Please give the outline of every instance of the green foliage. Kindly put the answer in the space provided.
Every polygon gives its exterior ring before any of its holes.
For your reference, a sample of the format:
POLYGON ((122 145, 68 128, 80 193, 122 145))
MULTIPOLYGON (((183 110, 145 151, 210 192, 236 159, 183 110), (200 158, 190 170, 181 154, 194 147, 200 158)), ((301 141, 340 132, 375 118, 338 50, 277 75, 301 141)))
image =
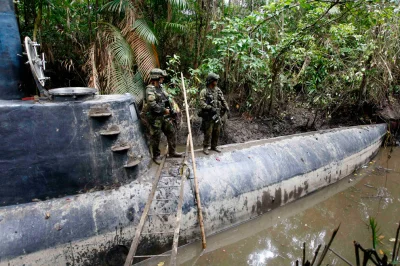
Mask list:
MULTIPOLYGON (((169 83, 166 86, 168 92, 177 98, 182 102, 183 101, 181 73, 183 73, 181 66, 180 56, 174 54, 173 56, 168 56, 167 67, 167 71, 169 75, 170 79, 169 83)), ((196 107, 199 93, 203 86, 202 84, 201 77, 206 75, 198 69, 194 69, 190 68, 188 74, 184 78, 185 86, 190 105, 192 107, 196 107)))
POLYGON ((326 111, 327 114, 344 99, 350 104, 359 102, 359 91, 364 92, 363 97, 369 100, 379 101, 391 85, 394 71, 399 77, 399 68, 389 62, 398 61, 398 55, 393 54, 394 51, 400 52, 399 31, 399 13, 395 12, 396 4, 376 1, 333 2, 297 1, 274 1, 244 17, 229 17, 213 23, 210 39, 214 45, 216 53, 210 58, 203 61, 202 69, 222 67, 225 74, 225 83, 229 85, 229 90, 246 96, 246 107, 257 116, 270 111, 275 102, 283 101, 285 97, 295 91, 307 95, 309 105, 326 111), (390 78, 386 81, 381 82, 386 75, 390 78), (363 82, 367 77, 369 82, 363 82))
POLYGON ((22 0, 18 5, 22 34, 32 36, 35 32, 50 62, 59 67, 57 71, 63 70, 62 78, 69 72, 79 78, 74 81, 98 86, 103 93, 134 92, 139 99, 144 82, 136 83, 138 77, 143 77, 145 83, 149 69, 155 66, 168 69, 171 76, 168 88, 173 95, 180 96, 180 72, 184 72, 190 96, 194 97, 204 85, 202 81, 208 72, 218 73, 221 77, 220 85, 225 93, 232 94, 232 104, 240 106, 240 110, 258 116, 275 113, 289 99, 296 99, 307 107, 313 108, 328 117, 343 104, 360 105, 366 102, 379 105, 392 94, 400 92, 400 12, 399 1, 361 0, 345 1, 277 0, 259 1, 255 0, 206 2, 190 0, 155 0, 147 1, 125 0, 105 0, 101 5, 95 0, 84 1, 46 0, 22 0))
POLYGON ((100 11, 105 11, 113 13, 120 13, 125 12, 125 10, 133 9, 134 7, 132 4, 132 2, 128 0, 111 0, 103 5, 100 9, 100 11))
POLYGON ((157 39, 153 32, 149 27, 145 19, 136 19, 133 26, 133 30, 136 31, 140 38, 141 38, 147 42, 150 43, 155 44, 157 43, 157 39))
POLYGON ((372 236, 372 243, 373 249, 377 250, 376 249, 376 247, 379 240, 378 237, 380 228, 379 230, 377 222, 373 217, 370 217, 369 220, 372 236))

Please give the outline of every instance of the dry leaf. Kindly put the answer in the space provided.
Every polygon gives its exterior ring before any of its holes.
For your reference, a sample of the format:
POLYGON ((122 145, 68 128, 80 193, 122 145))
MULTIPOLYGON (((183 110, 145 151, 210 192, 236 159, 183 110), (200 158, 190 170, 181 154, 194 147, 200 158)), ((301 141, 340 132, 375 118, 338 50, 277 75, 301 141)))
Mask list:
POLYGON ((386 237, 382 235, 381 235, 377 238, 380 240, 384 239, 386 237))
POLYGON ((163 266, 164 264, 164 262, 160 262, 160 264, 159 262, 157 266, 163 266))
POLYGON ((397 240, 394 238, 390 238, 389 241, 391 242, 395 242, 397 240))
POLYGON ((380 255, 383 255, 384 253, 380 248, 379 251, 380 255))
POLYGON ((45 215, 45 219, 49 219, 50 217, 50 213, 48 211, 45 215))

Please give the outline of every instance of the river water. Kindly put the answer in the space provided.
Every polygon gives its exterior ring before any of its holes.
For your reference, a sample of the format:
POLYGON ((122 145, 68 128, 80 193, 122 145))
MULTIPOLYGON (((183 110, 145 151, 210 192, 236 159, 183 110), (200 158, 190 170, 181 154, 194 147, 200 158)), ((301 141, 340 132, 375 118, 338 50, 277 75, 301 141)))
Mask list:
MULTIPOLYGON (((380 242, 377 247, 378 253, 386 252, 389 256, 392 248, 400 216, 400 148, 382 148, 374 159, 352 174, 339 182, 288 205, 272 211, 258 218, 223 232, 207 238, 207 249, 202 251, 200 242, 195 243, 179 248, 178 264, 187 266, 218 265, 295 265, 296 258, 301 260, 303 242, 306 242, 306 258, 311 261, 314 251, 319 244, 323 245, 328 242, 333 230, 340 224, 340 229, 331 247, 334 251, 355 265, 353 240, 358 241, 364 248, 372 248, 371 231, 369 227, 369 217, 374 217, 380 227, 379 236, 380 242)), ((348 265, 329 251, 323 265, 348 265)), ((155 260, 144 263, 148 265, 168 265, 168 260, 155 260)))

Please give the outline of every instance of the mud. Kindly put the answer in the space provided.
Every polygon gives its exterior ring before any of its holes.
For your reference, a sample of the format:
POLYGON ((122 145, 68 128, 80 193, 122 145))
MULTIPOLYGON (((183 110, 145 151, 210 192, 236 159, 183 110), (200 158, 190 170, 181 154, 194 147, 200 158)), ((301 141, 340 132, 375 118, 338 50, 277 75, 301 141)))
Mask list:
MULTIPOLYGON (((385 119, 375 115, 375 111, 368 106, 359 109, 353 106, 343 106, 330 115, 322 114, 313 109, 302 107, 298 105, 289 103, 284 109, 267 117, 252 117, 247 114, 241 114, 233 112, 232 117, 224 120, 224 125, 221 133, 220 144, 242 143, 247 141, 264 139, 312 131, 334 128, 382 122, 385 119)), ((203 135, 200 129, 201 125, 201 119, 195 115, 192 119, 192 130, 194 145, 199 147, 202 146, 203 135)), ((188 132, 185 120, 178 131, 178 145, 185 145, 188 132)))

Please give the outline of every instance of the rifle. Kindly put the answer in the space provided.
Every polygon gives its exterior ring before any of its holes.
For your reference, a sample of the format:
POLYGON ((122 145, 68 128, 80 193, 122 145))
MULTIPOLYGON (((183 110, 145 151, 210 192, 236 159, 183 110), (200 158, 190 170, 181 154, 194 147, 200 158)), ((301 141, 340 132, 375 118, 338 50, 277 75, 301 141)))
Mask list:
POLYGON ((169 99, 165 99, 164 102, 163 100, 165 108, 169 110, 169 115, 172 119, 175 126, 178 127, 178 114, 174 109, 169 99))

